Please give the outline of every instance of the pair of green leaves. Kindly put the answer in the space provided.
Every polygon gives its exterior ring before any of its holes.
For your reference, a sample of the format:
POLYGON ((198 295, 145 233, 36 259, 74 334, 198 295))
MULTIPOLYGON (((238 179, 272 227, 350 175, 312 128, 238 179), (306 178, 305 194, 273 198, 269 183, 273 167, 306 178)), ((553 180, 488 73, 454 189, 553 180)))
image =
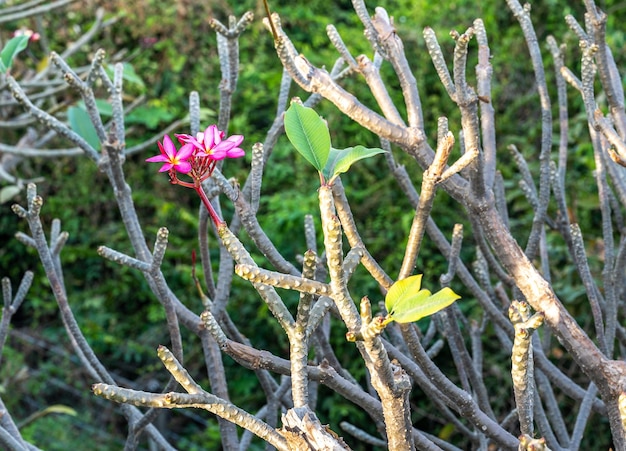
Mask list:
POLYGON ((22 35, 14 37, 8 41, 0 53, 0 72, 7 73, 12 66, 14 60, 18 53, 19 53, 27 47, 30 38, 26 35, 22 35))
MULTIPOLYGON (((331 146, 330 134, 326 123, 313 109, 305 107, 297 101, 293 101, 285 114, 285 130, 288 138, 300 154, 319 171, 322 183, 332 184, 333 180, 340 174, 347 171, 354 162, 385 152, 378 148, 367 148, 363 146, 357 146, 344 149, 336 149, 331 146)), ((385 299, 385 303, 388 314, 384 321, 384 325, 394 321, 401 323, 413 322, 437 312, 450 305, 460 297, 449 288, 445 288, 434 294, 427 290, 421 288, 422 275, 416 275, 396 282, 389 290, 385 299)))
POLYGON ((343 149, 336 149, 331 146, 330 134, 326 122, 312 109, 304 106, 296 101, 292 101, 291 105, 285 114, 285 130, 288 138, 300 154, 310 163, 314 166, 321 176, 322 183, 332 184, 333 180, 340 174, 347 171, 354 162, 385 152, 379 148, 367 148, 360 145, 343 149))
POLYGON ((388 314, 383 324, 387 324, 393 321, 400 323, 408 323, 413 322, 435 313, 445 308, 450 305, 456 300, 460 298, 454 291, 447 287, 433 294, 429 290, 421 289, 421 283, 422 275, 416 275, 398 281, 391 286, 387 293, 385 300, 385 304, 388 314))

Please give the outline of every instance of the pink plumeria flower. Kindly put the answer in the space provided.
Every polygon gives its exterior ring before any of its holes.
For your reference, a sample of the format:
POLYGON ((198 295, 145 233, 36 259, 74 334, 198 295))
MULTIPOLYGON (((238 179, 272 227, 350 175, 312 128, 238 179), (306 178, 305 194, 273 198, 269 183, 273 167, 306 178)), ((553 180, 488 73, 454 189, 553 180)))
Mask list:
POLYGON ((41 37, 39 33, 35 32, 32 30, 25 27, 21 27, 20 29, 14 31, 13 34, 14 37, 19 36, 26 36, 29 38, 29 42, 39 41, 40 37, 41 37))
POLYGON ((187 160, 191 158, 195 150, 194 144, 186 143, 178 150, 169 136, 165 134, 162 145, 159 141, 158 146, 161 154, 146 159, 147 162, 160 162, 164 163, 159 172, 175 171, 186 174, 190 172, 192 168, 191 163, 187 160))
POLYGON ((199 150, 195 155, 197 157, 208 157, 214 160, 221 160, 227 158, 238 158, 245 155, 244 149, 238 148, 244 138, 242 135, 233 135, 224 140, 225 133, 219 130, 216 125, 211 125, 203 132, 197 133, 196 138, 190 135, 182 134, 176 135, 179 141, 186 144, 191 144, 199 150))

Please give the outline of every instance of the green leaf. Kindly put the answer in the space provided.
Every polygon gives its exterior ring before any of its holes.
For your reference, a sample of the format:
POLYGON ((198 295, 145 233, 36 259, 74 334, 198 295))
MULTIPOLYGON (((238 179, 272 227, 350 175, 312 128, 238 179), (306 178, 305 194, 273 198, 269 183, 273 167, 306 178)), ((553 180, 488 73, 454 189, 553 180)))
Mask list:
POLYGON ((285 114, 285 130, 288 138, 300 154, 316 168, 318 172, 322 172, 325 166, 329 156, 331 145, 330 136, 326 122, 312 109, 303 106, 296 102, 292 102, 285 114))
POLYGON ((201 123, 203 123, 211 120, 217 118, 217 113, 215 110, 208 108, 200 108, 200 119, 201 123))
POLYGON ((71 128, 74 131, 88 142, 94 149, 99 150, 100 148, 100 142, 94 126, 91 121, 89 116, 85 110, 76 106, 68 108, 68 120, 71 128))
POLYGON ((428 290, 421 290, 414 296, 406 299, 396 305, 393 314, 390 314, 391 319, 400 323, 407 323, 417 321, 422 318, 429 316, 447 307, 460 298, 454 291, 447 287, 431 295, 428 290))
POLYGON ((390 314, 398 301, 409 296, 413 293, 417 293, 421 287, 421 283, 422 275, 420 274, 405 278, 394 283, 388 291, 385 300, 385 307, 390 314))
MULTIPOLYGON (((122 75, 123 80, 129 83, 138 85, 141 89, 145 89, 145 84, 140 76, 136 74, 133 66, 129 62, 124 62, 122 75)), ((106 65, 105 69, 110 78, 113 79, 114 75, 114 66, 110 65, 106 65)))
POLYGON ((446 287, 434 294, 425 289, 420 289, 422 275, 416 275, 396 282, 389 290, 385 299, 385 303, 388 313, 388 321, 395 321, 401 323, 406 323, 413 322, 437 312, 450 305, 456 300, 460 298, 454 291, 446 287))
POLYGON ((8 185, 0 188, 0 204, 3 204, 11 200, 17 196, 22 190, 19 186, 15 185, 8 185))
POLYGON ((430 290, 422 289, 398 300, 397 302, 389 313, 389 317, 393 320, 402 323, 416 321, 427 315, 419 315, 413 319, 412 319, 408 319, 407 314, 412 318, 413 318, 414 308, 422 308, 426 303, 431 294, 430 290))
POLYGON ((4 47, 0 53, 0 71, 5 73, 11 68, 16 55, 27 47, 30 36, 22 35, 20 36, 16 36, 9 40, 4 47))
POLYGON ((161 123, 173 120, 175 116, 170 109, 164 107, 147 105, 145 106, 141 106, 136 108, 127 115, 125 119, 125 124, 138 124, 143 125, 150 129, 156 129, 161 123))
POLYGON ((348 171, 352 164, 356 161, 371 157, 378 154, 387 152, 385 150, 378 148, 369 148, 359 145, 354 147, 350 147, 342 150, 331 149, 330 155, 323 172, 324 176, 330 181, 340 174, 348 171))
POLYGON ((331 180, 332 172, 336 165, 338 160, 341 156, 344 150, 340 149, 336 149, 331 147, 328 159, 324 168, 322 172, 323 175, 326 180, 331 180))
MULTIPOLYGON (((110 103, 105 100, 101 99, 96 99, 95 101, 98 112, 101 116, 108 117, 112 117, 112 107, 110 103)), ((87 110, 84 101, 80 100, 77 104, 77 106, 86 111, 87 110)))

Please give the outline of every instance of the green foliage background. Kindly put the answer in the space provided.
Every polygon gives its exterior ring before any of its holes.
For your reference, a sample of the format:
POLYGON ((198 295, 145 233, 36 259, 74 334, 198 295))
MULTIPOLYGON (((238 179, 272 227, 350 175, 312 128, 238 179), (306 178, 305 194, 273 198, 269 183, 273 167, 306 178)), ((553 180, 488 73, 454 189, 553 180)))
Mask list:
MULTIPOLYGON (((256 1, 143 1, 103 0, 77 3, 67 11, 42 18, 48 30, 59 30, 48 37, 57 52, 91 24, 93 7, 100 6, 119 20, 103 32, 97 42, 110 56, 122 51, 144 84, 126 84, 128 96, 146 95, 147 103, 128 120, 127 146, 139 143, 187 113, 189 91, 199 91, 203 108, 217 110, 220 75, 214 34, 207 25, 211 15, 227 23, 227 15, 253 10, 257 19, 240 41, 241 67, 229 133, 245 134, 245 149, 262 140, 274 117, 281 70, 269 33, 261 26, 262 4, 256 1)), ((78 320, 95 351, 114 372, 143 388, 155 381, 163 385, 167 375, 156 359, 155 346, 167 343, 163 313, 140 274, 105 261, 95 253, 100 244, 132 253, 116 209, 113 193, 104 176, 85 158, 25 161, 18 169, 21 177, 45 176, 37 191, 45 198, 43 217, 46 224, 59 217, 70 238, 62 256, 68 294, 78 320)), ((98 430, 100 449, 119 449, 126 430, 122 419, 114 415, 114 406, 94 400, 87 389, 92 383, 71 356, 53 298, 34 253, 12 238, 16 231, 25 231, 26 225, 9 211, 10 203, 0 205, 0 273, 17 284, 26 268, 36 271, 34 286, 15 320, 0 372, 0 388, 10 410, 18 420, 55 403, 75 407, 79 416, 43 417, 25 426, 25 436, 44 449, 71 449, 98 430)), ((477 17, 483 18, 490 40, 494 71, 494 103, 497 109, 499 167, 507 184, 512 228, 523 242, 532 218, 528 204, 517 186, 519 178, 505 145, 516 143, 535 169, 540 127, 534 83, 522 34, 504 2, 391 0, 369 5, 386 7, 394 19, 417 79, 432 140, 438 116, 448 115, 452 132, 459 132, 458 113, 441 87, 428 56, 421 33, 425 26, 433 27, 448 55, 454 42, 446 36, 451 28, 462 32, 477 17)), ((202 308, 191 280, 191 251, 196 247, 198 202, 192 192, 172 185, 143 160, 157 150, 127 158, 127 176, 149 243, 161 225, 170 228, 170 241, 164 269, 173 291, 197 313, 202 308)), ((413 212, 407 201, 399 194, 381 156, 357 164, 342 178, 366 245, 391 275, 397 274, 413 212)), ((302 231, 304 214, 316 214, 318 180, 314 170, 299 157, 282 137, 267 168, 258 220, 290 261, 306 250, 302 231)), ((315 64, 331 67, 337 57, 325 34, 325 26, 332 21, 355 54, 372 55, 349 1, 270 2, 299 51, 315 64)), ((593 156, 587 137, 586 122, 574 106, 571 115, 579 114, 571 129, 572 154, 567 182, 575 215, 591 244, 601 236, 595 186, 577 182, 594 170, 593 156)), ((255 346, 287 357, 288 342, 255 293, 243 282, 236 279, 229 311, 255 346)), ((214 418, 195 412, 167 412, 162 415, 176 435, 171 437, 181 449, 217 449, 220 438, 214 418)), ((533 4, 533 15, 541 43, 549 33, 569 43, 567 63, 576 67, 577 43, 562 19, 567 12, 582 18, 583 4, 549 0, 533 4)), ((581 304, 584 292, 573 267, 568 263, 563 240, 549 235, 553 258, 564 263, 554 267, 555 289, 585 324, 581 304)), ((359 144, 378 148, 378 139, 343 116, 331 105, 324 101, 317 109, 330 123, 333 145, 340 148, 359 144)), ((338 422, 348 419, 361 428, 369 428, 367 415, 323 389, 319 402, 321 419, 338 431, 338 422)), ((243 408, 258 408, 260 390, 253 375, 226 359, 233 400, 243 408)), ((419 393, 415 399, 414 420, 419 427, 455 442, 455 437, 419 393)), ((625 6, 613 0, 599 3, 609 14, 610 42, 620 64, 626 42, 621 27, 625 6)), ((485 358, 493 368, 490 388, 507 404, 512 395, 502 361, 509 358, 496 347, 485 358)), ((434 288, 445 261, 427 239, 418 262, 418 272, 425 274, 424 286, 434 288)), ((450 234, 454 222, 466 222, 444 194, 438 196, 433 214, 444 233, 450 234)), ((203 358, 198 341, 186 332, 186 366, 205 386, 203 358)), ((360 270, 351 287, 356 299, 368 294, 372 300, 382 299, 377 287, 360 270)), ((225 174, 244 181, 250 157, 226 164, 225 174)), ((354 347, 345 342, 343 326, 332 328, 339 355, 354 356, 354 347)), ((345 85, 370 105, 375 104, 361 79, 349 79, 345 85)), ((71 65, 85 65, 96 49, 94 45, 72 57, 71 65)), ((44 57, 35 45, 29 57, 22 57, 21 64, 32 67, 44 57)), ((607 448, 601 434, 589 434, 587 449, 607 448)), ((400 106, 401 92, 388 67, 383 72, 400 106)), ((413 174, 420 174, 416 164, 397 152, 396 157, 413 174)), ((364 381, 365 374, 355 355, 354 375, 364 381)), ((443 369, 452 364, 445 352, 438 358, 443 369)), ((468 263, 473 258, 469 237, 464 256, 468 263)), ((6 142, 14 142, 20 131, 7 133, 6 142)), ((609 431, 601 418, 592 427, 609 431)), ((291 94, 306 98, 307 94, 294 87, 291 94)), ((563 354, 557 364, 567 367, 569 359, 563 354)), ((592 268, 599 274, 600 260, 592 260, 592 268)), ((470 298, 462 306, 470 312, 474 305, 470 298)), ((488 349, 490 331, 486 331, 485 344, 488 349)))

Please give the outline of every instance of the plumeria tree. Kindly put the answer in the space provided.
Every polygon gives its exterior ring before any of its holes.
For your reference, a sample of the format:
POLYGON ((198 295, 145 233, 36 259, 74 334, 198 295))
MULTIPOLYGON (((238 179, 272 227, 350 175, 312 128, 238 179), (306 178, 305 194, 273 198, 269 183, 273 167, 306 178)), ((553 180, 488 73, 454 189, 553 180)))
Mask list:
MULTIPOLYGON (((112 79, 103 68, 104 53, 98 51, 86 76, 81 78, 56 54, 51 58, 66 81, 80 93, 97 134, 100 150, 57 118, 37 106, 10 72, 10 63, 24 46, 16 41, 3 54, 4 83, 21 106, 49 128, 73 143, 108 176, 132 249, 132 255, 102 245, 97 251, 102 257, 140 272, 164 311, 169 340, 156 353, 171 377, 160 390, 149 392, 123 387, 90 347, 70 307, 63 277, 61 252, 67 236, 54 221, 47 238, 39 215, 44 204, 33 183, 28 186, 26 205, 14 205, 12 210, 29 224, 30 234, 18 234, 18 239, 37 250, 74 350, 93 380, 92 393, 117 403, 128 423, 127 449, 135 449, 144 435, 159 448, 173 449, 164 431, 152 424, 161 409, 198 408, 216 415, 223 449, 248 449, 253 434, 279 450, 321 449, 386 448, 393 450, 579 449, 592 413, 603 418, 614 449, 626 449, 626 331, 624 327, 626 244, 623 210, 626 205, 626 117, 621 77, 606 41, 606 15, 588 0, 583 26, 571 16, 565 20, 581 41, 581 75, 577 75, 565 65, 563 50, 552 37, 548 42, 557 81, 557 101, 551 103, 543 61, 529 8, 513 0, 506 1, 526 37, 541 109, 541 137, 535 174, 517 148, 511 148, 532 216, 527 236, 511 231, 504 178, 497 170, 500 151, 497 140, 488 31, 479 18, 464 33, 452 32, 454 53, 446 57, 432 28, 424 29, 424 39, 438 77, 461 117, 458 125, 443 117, 435 124, 426 123, 419 90, 400 35, 386 9, 369 10, 363 1, 353 0, 354 9, 362 23, 372 55, 354 57, 332 24, 326 30, 340 56, 330 71, 312 64, 283 30, 279 16, 268 11, 265 21, 284 69, 276 116, 263 144, 244 145, 244 129, 227 136, 238 71, 238 42, 253 19, 251 12, 225 25, 214 19, 222 71, 220 111, 216 125, 200 124, 199 94, 190 95, 190 130, 177 130, 176 142, 167 133, 157 145, 160 153, 145 161, 161 163, 172 184, 194 189, 201 201, 197 222, 202 276, 194 278, 202 309, 187 307, 170 287, 162 265, 167 249, 169 229, 161 227, 149 249, 126 176, 123 86, 123 65, 117 65, 112 79), (298 261, 288 261, 258 220, 263 175, 279 135, 285 132, 295 150, 319 173, 318 210, 303 218, 304 247, 298 261), (391 267, 382 264, 369 250, 366 236, 352 214, 349 189, 340 176, 366 157, 383 161, 414 210, 401 261, 391 267), (566 83, 582 95, 597 169, 589 178, 597 185, 604 250, 602 274, 591 272, 581 226, 571 220, 565 183, 569 150, 566 83), (234 276, 249 281, 287 338, 289 350, 281 356, 260 348, 240 331, 246 319, 229 311, 229 304, 241 294, 233 286, 234 276), (564 242, 570 264, 583 280, 590 323, 578 323, 551 282, 555 267, 547 237, 564 242), (333 148, 328 124, 314 110, 323 98, 380 139, 380 147, 333 148), (225 355, 254 373, 266 402, 246 410, 230 398, 225 355), (370 429, 348 421, 327 426, 318 417, 321 384, 360 408, 371 421, 370 429), (415 265, 426 235, 448 262, 437 287, 424 288, 415 265), (200 337, 209 386, 202 386, 185 367, 181 327, 200 337), (436 192, 445 192, 465 219, 447 231, 432 213, 436 192), (246 179, 238 182, 224 178, 222 166, 249 153, 252 166, 246 179), (361 266, 382 292, 374 303, 350 281, 361 266), (92 89, 97 81, 108 89, 113 121, 104 124, 92 89), (448 432, 423 429, 414 416, 423 401, 448 432), (344 79, 358 75, 370 89, 376 108, 345 88, 344 79), (393 70, 405 104, 397 106, 380 72, 384 64, 393 70), (504 348, 511 358, 495 369, 484 364, 488 347, 504 348), (550 354, 557 340, 575 365, 567 373, 550 354), (467 62, 473 39, 477 42, 476 86, 469 86, 467 62), (404 154, 423 168, 416 180, 398 160, 404 154), (331 334, 338 330, 352 349, 341 353, 331 334), (367 376, 360 378, 349 370, 356 355, 367 376), (310 96, 289 100, 293 81, 310 96), (512 384, 507 403, 493 385, 512 384), (453 361, 448 367, 436 358, 446 348, 453 361), (296 307, 287 302, 289 292, 299 293, 296 307), (553 105, 559 108, 558 128, 552 123, 553 105), (224 205, 233 205, 234 215, 224 216, 224 205), (555 128, 560 137, 557 149, 552 142, 555 128), (575 409, 558 405, 563 398, 575 409)), ((12 316, 26 296, 33 275, 27 274, 14 297, 8 278, 3 280, 4 307, 0 330, 2 344, 12 316)), ((8 411, 0 419, 0 443, 10 449, 31 449, 8 411)))

